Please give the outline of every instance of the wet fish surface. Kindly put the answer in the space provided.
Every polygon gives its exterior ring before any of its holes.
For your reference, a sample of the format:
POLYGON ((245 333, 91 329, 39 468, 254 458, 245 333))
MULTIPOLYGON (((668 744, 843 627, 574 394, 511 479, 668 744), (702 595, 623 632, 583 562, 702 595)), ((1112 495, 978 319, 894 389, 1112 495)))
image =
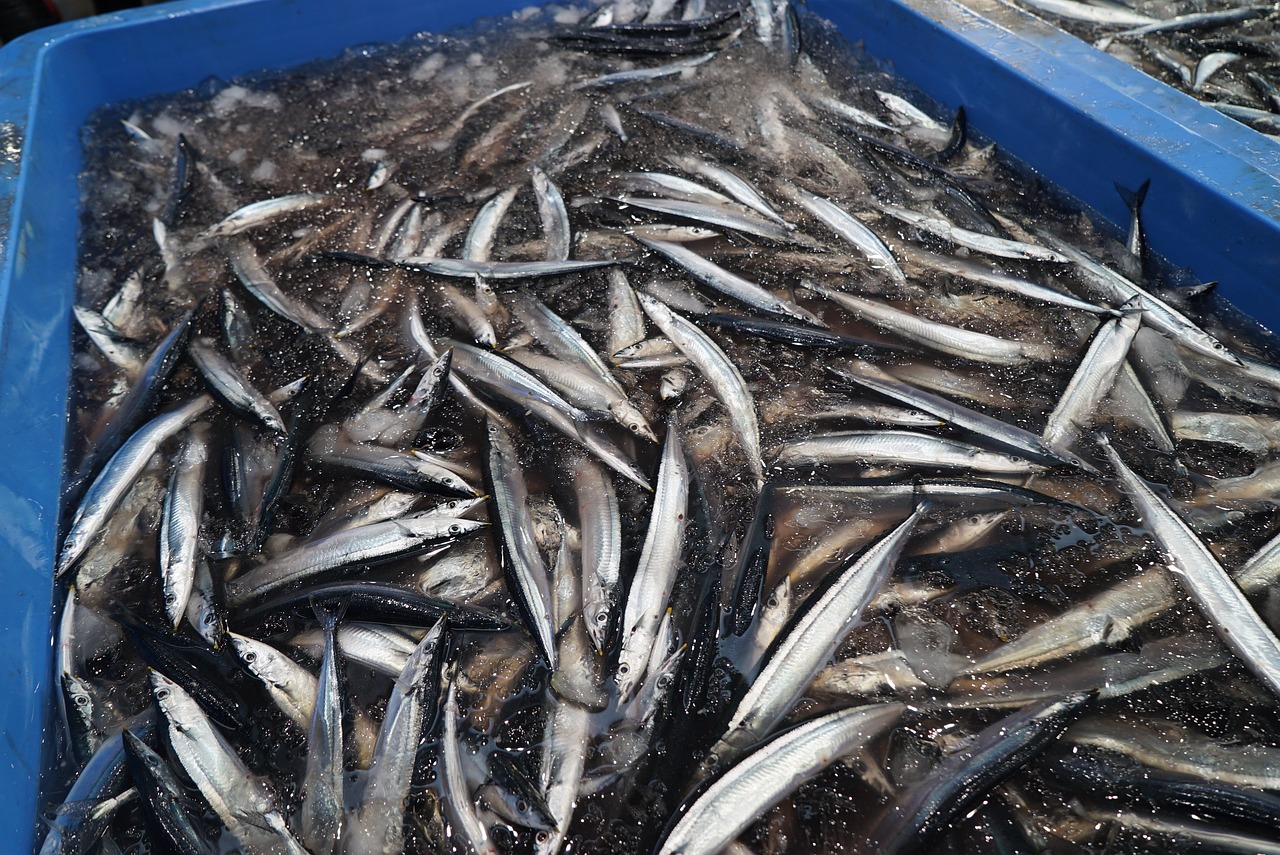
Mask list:
MULTIPOLYGON (((300 72, 207 85, 166 99, 113 106, 94 119, 87 149, 66 501, 56 565, 59 710, 50 735, 45 852, 762 853, 916 851, 1162 852, 1179 847, 1278 847, 1273 791, 1280 790, 1279 546, 1280 344, 1145 246, 1138 211, 1147 187, 1127 194, 1134 222, 1113 228, 999 155, 963 115, 929 101, 791 2, 618 3, 532 8, 500 23, 363 50, 300 72), (1106 778, 1115 769, 1152 768, 1148 783, 1106 778)), ((1052 2, 1045 9, 1087 14, 1135 31, 1191 10, 1052 2)), ((1201 74, 1205 93, 1252 68, 1246 45, 1213 45, 1201 74)), ((1146 33, 1204 36, 1203 20, 1146 33)))

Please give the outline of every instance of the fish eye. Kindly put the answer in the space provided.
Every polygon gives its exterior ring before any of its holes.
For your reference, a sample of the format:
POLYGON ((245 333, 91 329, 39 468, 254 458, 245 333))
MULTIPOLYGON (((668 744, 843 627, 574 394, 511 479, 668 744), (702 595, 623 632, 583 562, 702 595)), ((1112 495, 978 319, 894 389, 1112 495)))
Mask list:
POLYGON ((632 423, 627 426, 634 433, 640 433, 641 429, 639 423, 632 423))
POLYGON ((457 534, 461 529, 460 525, 455 523, 450 526, 448 530, 450 534, 457 534))
POLYGON ((88 696, 82 694, 80 695, 76 695, 74 701, 76 705, 81 706, 87 706, 90 704, 90 700, 88 696))
POLYGON ((620 663, 618 667, 618 671, 619 676, 625 676, 629 673, 630 669, 629 665, 626 663, 620 663))
POLYGON ((243 656, 244 661, 247 663, 251 663, 255 662, 258 657, 256 652, 252 651, 247 651, 243 656))
POLYGON ((537 844, 542 845, 546 844, 550 839, 550 834, 544 830, 540 830, 535 835, 535 840, 537 844))
POLYGON ((658 679, 656 684, 658 688, 666 690, 665 689, 669 688, 672 683, 672 678, 670 674, 664 674, 658 679))
POLYGON ((173 603, 176 599, 176 594, 170 591, 164 593, 164 599, 166 603, 173 603))
POLYGON ((596 613, 595 619, 598 624, 603 624, 607 622, 608 618, 608 613, 603 611, 596 613))
POLYGON ((522 814, 527 813, 529 809, 529 805, 527 801, 522 799, 517 801, 515 805, 517 812, 522 814))
POLYGON ((170 690, 166 688, 162 688, 156 691, 156 698, 161 701, 167 700, 170 696, 170 690))

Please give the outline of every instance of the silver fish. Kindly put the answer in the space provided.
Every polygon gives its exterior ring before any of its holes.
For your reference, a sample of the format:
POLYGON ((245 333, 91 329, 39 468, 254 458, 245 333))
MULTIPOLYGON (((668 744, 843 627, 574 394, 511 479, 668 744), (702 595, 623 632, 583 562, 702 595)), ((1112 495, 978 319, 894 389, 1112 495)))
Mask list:
POLYGON ((546 261, 566 261, 569 257, 571 246, 571 237, 569 216, 560 190, 543 170, 535 166, 531 168, 532 182, 537 200, 539 213, 547 239, 546 261))
POLYGON ((762 745, 730 769, 692 802, 657 850, 660 855, 713 855, 722 851, 730 842, 774 805, 840 757, 854 751, 873 740, 896 722, 906 709, 902 704, 883 704, 844 710, 819 717, 790 730, 762 745))
POLYGON ((394 559, 421 552, 442 541, 454 540, 485 527, 487 523, 464 519, 427 517, 379 522, 338 532, 310 543, 303 544, 238 576, 227 584, 228 603, 234 608, 301 580, 344 567, 365 565, 394 559))
POLYGON ((302 193, 264 200, 244 206, 230 214, 222 220, 200 233, 199 238, 206 239, 236 235, 291 214, 327 205, 332 202, 331 198, 323 194, 302 193))
POLYGON ((638 294, 638 299, 650 318, 701 373, 730 414, 730 420, 747 456, 748 468, 755 477, 758 486, 764 483, 763 464, 761 457, 758 422, 754 403, 742 375, 720 347, 705 333, 662 303, 646 294, 638 294))
POLYGON ((835 465, 854 462, 895 466, 918 466, 968 469, 991 474, 1026 474, 1042 470, 1044 466, 1004 453, 987 451, 966 443, 909 431, 850 431, 822 434, 797 440, 781 447, 775 458, 775 465, 786 467, 813 465, 835 465))
POLYGON ((621 703, 630 700, 643 683, 660 624, 667 610, 679 565, 688 506, 690 470, 674 419, 668 424, 653 506, 643 549, 627 597, 621 625, 621 646, 615 678, 621 703))
POLYGON ((848 311, 866 318, 878 326, 902 337, 942 352, 975 361, 997 364, 1020 364, 1029 360, 1050 362, 1062 359, 1061 350, 1044 342, 1025 342, 1005 339, 929 320, 909 311, 901 310, 887 304, 831 289, 816 283, 804 282, 806 288, 820 294, 848 311))
POLYGON ((444 709, 444 732, 441 744, 441 756, 440 765, 446 808, 456 827, 476 855, 498 855, 498 849, 478 815, 462 770, 461 746, 457 730, 459 713, 456 684, 451 682, 444 709))
POLYGON ((306 851, 289 830, 280 808, 273 797, 250 771, 192 698, 178 685, 157 671, 151 671, 154 697, 164 716, 170 745, 181 766, 230 833, 250 852, 278 852, 290 855, 307 855, 306 851))
MULTIPOLYGON (((518 185, 509 188, 491 198, 476 215, 466 237, 463 250, 463 258, 470 262, 489 262, 498 228, 520 189, 518 185)), ((410 262, 412 258, 405 258, 403 262, 410 262)))
POLYGON ((220 353, 212 340, 198 337, 192 340, 188 346, 188 353, 197 366, 212 392, 236 411, 250 415, 270 429, 282 434, 287 432, 283 418, 268 398, 256 389, 232 362, 220 353))
POLYGON ((588 260, 508 262, 463 260, 433 257, 411 256, 395 260, 395 265, 414 270, 419 270, 441 276, 470 279, 477 275, 494 280, 506 280, 557 275, 616 265, 618 260, 588 260))
POLYGON ((736 200, 766 217, 789 228, 794 228, 783 219, 749 182, 731 171, 710 161, 686 156, 675 156, 670 159, 672 163, 685 170, 699 175, 717 184, 736 200))
POLYGON ((773 314, 795 318, 819 327, 825 327, 824 323, 815 315, 797 304, 778 297, 760 286, 716 265, 681 245, 640 238, 640 242, 667 257, 688 271, 698 280, 748 306, 773 314))
POLYGON ((862 552, 858 558, 833 575, 829 586, 813 595, 795 616, 784 634, 770 650, 763 667, 746 694, 737 704, 724 733, 710 750, 702 763, 705 772, 724 767, 748 747, 766 737, 785 715, 833 652, 892 570, 896 560, 928 508, 922 504, 905 520, 862 552))
POLYGON ((209 395, 201 395, 154 418, 132 435, 108 461, 86 493, 75 513, 58 559, 56 575, 62 577, 83 556, 103 529, 112 513, 163 443, 200 417, 213 403, 209 395))
POLYGON ((954 225, 940 216, 925 214, 891 205, 880 203, 879 208, 891 216, 927 232, 957 244, 983 253, 1008 258, 1066 263, 1070 260, 1063 254, 1052 249, 1023 242, 982 234, 954 225))
MULTIPOLYGON (((404 851, 405 806, 424 728, 438 706, 437 687, 431 685, 438 667, 445 621, 438 621, 418 644, 395 683, 374 751, 363 793, 357 806, 347 818, 341 844, 343 852, 352 855, 391 855, 404 851)), ((446 716, 451 716, 452 694, 446 716)))
POLYGON ((1280 641, 1261 619, 1238 586, 1200 539, 1175 512, 1126 466, 1104 439, 1103 448, 1126 493, 1130 497, 1180 582, 1210 620, 1224 643, 1237 654, 1248 668, 1274 692, 1280 693, 1280 641))
POLYGON ((872 261, 875 268, 886 270, 894 282, 905 283, 906 277, 890 249, 870 228, 838 206, 828 200, 796 188, 794 192, 803 207, 815 217, 857 248, 872 261))
POLYGON ((1141 313, 1133 312, 1120 318, 1104 321, 1097 330, 1082 360, 1048 419, 1042 437, 1046 445, 1065 454, 1074 443, 1082 429, 1087 429, 1095 411, 1113 384, 1128 354, 1130 346, 1141 322, 1141 313))
POLYGON ((507 567, 510 586, 541 655, 552 670, 556 668, 556 655, 547 568, 537 545, 533 542, 527 489, 522 468, 513 439, 502 426, 490 421, 487 426, 489 475, 497 514, 499 532, 507 551, 507 567))
POLYGON ((583 616, 587 631, 597 651, 603 654, 614 624, 618 607, 622 545, 621 515, 614 485, 606 473, 586 458, 578 460, 573 472, 573 486, 582 534, 582 565, 584 577, 582 586, 583 616))
POLYGON ((300 834, 302 842, 315 855, 331 855, 339 841, 342 818, 345 771, 343 761, 343 708, 338 671, 336 633, 337 615, 329 610, 320 615, 323 624, 324 648, 308 733, 306 765, 301 783, 300 834))
POLYGON ((200 533, 204 500, 204 475, 208 454, 207 439, 200 430, 193 428, 178 456, 171 478, 162 513, 159 557, 164 607, 173 628, 177 629, 185 614, 194 583, 201 548, 200 533))

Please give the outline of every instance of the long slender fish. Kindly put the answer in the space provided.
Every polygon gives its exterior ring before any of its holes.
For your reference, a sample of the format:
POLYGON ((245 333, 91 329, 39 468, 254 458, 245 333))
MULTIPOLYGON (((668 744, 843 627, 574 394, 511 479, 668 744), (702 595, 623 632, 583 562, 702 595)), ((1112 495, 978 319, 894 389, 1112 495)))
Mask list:
POLYGON ((849 431, 826 433, 795 440, 781 447, 775 459, 775 465, 791 468, 808 465, 836 465, 846 463, 860 463, 896 466, 913 466, 967 469, 994 475, 1027 474, 1044 469, 1042 465, 1004 453, 988 451, 966 443, 911 431, 849 431))
POLYGON ((637 238, 641 243, 664 255, 685 269, 697 279, 710 287, 739 301, 746 305, 768 313, 795 318, 818 327, 826 326, 817 316, 795 303, 778 297, 762 287, 718 266, 682 245, 643 238, 637 238))
POLYGON ((205 239, 232 236, 257 227, 288 215, 330 204, 332 199, 325 194, 303 193, 264 200, 247 205, 235 211, 200 234, 201 238, 205 239))
MULTIPOLYGON (((516 261, 509 262, 491 261, 478 261, 432 257, 411 256, 395 260, 395 265, 447 277, 470 279, 477 275, 491 280, 509 280, 535 277, 559 275, 615 265, 621 262, 614 260, 516 261)), ((366 260, 343 253, 340 257, 359 262, 367 263, 378 259, 366 260)))
POLYGON ((103 530, 109 518, 164 442, 194 421, 210 408, 213 402, 209 395, 200 395, 186 403, 157 416, 132 435, 109 460, 86 493, 75 513, 58 559, 56 574, 60 578, 82 557, 103 530))
POLYGON ((731 423, 746 453, 749 471, 755 476, 757 487, 764 484, 763 463, 760 450, 759 429, 755 405, 741 373, 720 347, 697 327, 656 299, 646 294, 637 294, 638 298, 644 310, 658 327, 671 339, 685 356, 697 367, 728 412, 731 423))
POLYGON ((1138 719, 1120 716, 1092 716, 1073 725, 1064 736, 1064 741, 1075 745, 1095 747, 1127 756, 1153 768, 1221 782, 1227 785, 1267 791, 1280 791, 1280 749, 1263 742, 1241 743, 1221 738, 1211 738, 1193 728, 1167 721, 1138 719))
POLYGON ((788 228, 793 228, 759 193, 752 184, 735 173, 724 167, 710 161, 688 156, 672 156, 670 162, 682 169, 702 176, 717 184, 736 200, 766 217, 788 228))
POLYGON ((463 250, 463 258, 470 262, 489 262, 497 230, 520 189, 519 184, 509 188, 491 198, 476 214, 465 240, 463 250))
POLYGON ((434 717, 439 704, 437 679, 440 671, 445 623, 442 619, 421 640, 398 677, 391 693, 362 796, 358 804, 347 820, 342 841, 342 851, 351 855, 392 855, 403 851, 405 840, 405 811, 424 728, 434 717))
MULTIPOLYGON (((621 396, 625 396, 624 389, 610 371, 606 362, 571 325, 531 294, 517 291, 509 297, 520 313, 521 322, 529 331, 551 354, 559 359, 578 364, 592 371, 621 396)), ((625 299, 629 290, 615 284, 621 276, 621 283, 625 286, 625 274, 616 269, 610 272, 611 294, 616 294, 621 299, 625 299)), ((638 316, 641 310, 635 304, 634 311, 638 316)), ((641 314, 638 319, 642 330, 643 318, 641 314)), ((634 305, 634 292, 630 293, 634 305)))
POLYGON ((569 217, 561 192, 557 186, 543 170, 534 165, 531 170, 532 181, 537 199, 539 213, 547 240, 546 261, 565 261, 569 259, 571 247, 571 235, 569 217))
POLYGON ((819 717, 789 730, 762 745, 727 771, 689 805, 657 850, 658 855, 714 855, 725 849, 738 835, 780 801, 841 757, 858 751, 893 725, 907 708, 901 704, 882 704, 843 710, 819 717))
POLYGON ((874 365, 859 361, 850 361, 845 365, 832 368, 838 376, 932 415, 959 428, 972 431, 1031 458, 1085 468, 1083 462, 1073 456, 1065 455, 1048 447, 1041 438, 1028 431, 895 379, 874 365))
POLYGON ((127 728, 121 734, 129 770, 153 825, 159 827, 165 839, 174 850, 192 855, 212 855, 213 851, 203 831, 196 828, 185 787, 167 761, 127 728))
POLYGON ((574 468, 572 484, 577 503, 582 545, 582 566, 584 577, 582 586, 583 616, 587 631, 598 652, 604 654, 607 641, 612 635, 617 618, 622 548, 622 520, 616 491, 609 476, 590 459, 582 458, 574 468))
POLYGON ((526 398, 556 409, 575 421, 589 421, 592 416, 570 403, 519 365, 503 357, 460 342, 449 342, 454 351, 453 363, 456 370, 471 380, 495 391, 518 400, 526 398))
POLYGON ((1046 445, 1065 454, 1083 429, 1090 427, 1089 421, 1114 382, 1126 358, 1141 321, 1141 312, 1132 312, 1120 318, 1104 321, 1097 330, 1084 357, 1049 417, 1042 435, 1046 445))
POLYGON ((870 835, 879 853, 921 852, 958 817, 986 794, 989 790, 1047 749, 1069 725, 1081 715, 1093 698, 1092 693, 1076 693, 1033 704, 984 728, 968 746, 947 757, 922 781, 907 789, 883 815, 870 835))
POLYGON ((287 432, 283 418, 268 398, 256 389, 237 367, 219 351, 211 339, 197 337, 188 344, 188 352, 199 369, 211 392, 232 409, 256 419, 270 429, 282 434, 287 432))
POLYGON ((635 435, 656 443, 657 438, 644 416, 627 398, 601 379, 599 375, 578 365, 564 362, 523 348, 512 354, 512 359, 531 371, 561 394, 566 401, 588 413, 607 412, 615 422, 635 435))
POLYGON ((441 743, 441 754, 440 765, 446 811, 475 855, 498 855, 498 849, 477 813, 462 767, 461 746, 457 728, 460 712, 458 708, 456 683, 451 683, 444 708, 444 731, 441 743))
POLYGON ((521 463, 512 437, 502 426, 490 421, 487 426, 488 445, 487 460, 489 481, 497 514, 499 533, 505 547, 507 579, 522 616, 544 661, 554 671, 557 664, 548 570, 532 534, 528 495, 521 463))
POLYGON ((1127 639, 1134 631, 1171 607, 1175 603, 1176 589, 1167 569, 1156 567, 1127 579, 1086 600, 1058 616, 1035 626, 962 669, 962 673, 989 673, 1036 666, 1102 645, 1115 645, 1127 639))
POLYGON ((1262 682, 1274 692, 1280 695, 1280 641, 1261 618, 1240 589, 1211 552, 1180 516, 1123 462, 1104 438, 1101 445, 1122 485, 1169 563, 1169 567, 1209 620, 1222 640, 1262 682))
POLYGON ((857 248, 873 262, 873 266, 886 271, 895 282, 905 283, 906 277, 890 249, 871 229, 833 202, 797 188, 795 192, 803 207, 815 217, 857 248))
POLYGON ((1256 4, 1237 8, 1230 8, 1207 12, 1199 12, 1175 16, 1163 20, 1146 22, 1115 34, 1112 38, 1131 38, 1159 32, 1174 32, 1210 28, 1244 21, 1274 12, 1274 4, 1256 4))
POLYGON ((1088 302, 1068 293, 997 270, 992 263, 935 254, 918 248, 912 248, 909 254, 910 261, 1024 298, 1099 315, 1115 315, 1114 309, 1088 302))
POLYGON ((928 512, 928 505, 921 505, 906 519, 863 551, 856 559, 831 576, 824 588, 814 592, 795 615, 768 653, 762 669, 735 708, 724 733, 710 750, 703 762, 704 773, 722 768, 750 746, 765 738, 788 711, 832 654, 891 572, 897 559, 919 522, 928 512))
POLYGON ((1052 249, 1019 241, 987 235, 957 226, 940 217, 881 203, 879 207, 893 217, 958 245, 987 254, 1006 258, 1066 263, 1070 260, 1063 254, 1052 249))
POLYGON ((792 231, 772 220, 766 219, 736 205, 731 207, 679 200, 632 196, 607 197, 621 204, 698 222, 713 227, 723 228, 779 242, 785 242, 792 239, 792 231))
POLYGON ((289 830, 280 808, 273 797, 252 773, 192 698, 177 684, 158 672, 151 671, 154 697, 164 716, 169 744, 182 767, 228 830, 248 851, 279 852, 289 855, 307 855, 306 851, 289 830))
POLYGON ((1062 359, 1062 350, 1044 342, 1027 342, 1005 339, 926 319, 914 313, 849 293, 834 290, 813 282, 804 282, 805 287, 825 297, 848 311, 868 319, 873 323, 906 339, 945 353, 974 361, 1005 365, 1016 365, 1031 361, 1052 362, 1062 359))
POLYGON ((1027 3, 1037 9, 1067 18, 1097 24, 1128 26, 1142 26, 1157 23, 1156 19, 1119 6, 1104 6, 1072 0, 1026 0, 1027 3))
POLYGON ((194 583, 201 548, 200 533, 203 512, 205 465, 208 459, 207 439, 199 432, 193 430, 181 449, 173 471, 162 511, 159 558, 164 608, 173 628, 177 629, 185 614, 194 583))
POLYGON ((649 525, 639 563, 627 595, 621 627, 621 645, 616 674, 620 702, 627 702, 641 686, 662 618, 666 613, 679 566, 689 501, 690 471, 674 418, 668 425, 649 525))
POLYGON ((1087 288, 1118 306, 1133 300, 1142 309, 1144 321, 1151 327, 1165 334, 1179 344, 1195 352, 1232 365, 1242 366, 1241 360, 1219 341, 1163 300, 1064 242, 1040 232, 1042 237, 1075 264, 1081 280, 1087 288))
POLYGON ((644 313, 624 272, 619 268, 613 268, 608 274, 609 325, 606 352, 611 356, 624 348, 642 341, 645 337, 645 328, 644 313))
POLYGON ((343 759, 343 708, 338 670, 338 645, 336 639, 337 613, 321 608, 318 613, 323 625, 324 645, 308 736, 306 764, 301 784, 300 835, 303 844, 315 855, 331 855, 339 841, 342 820, 345 771, 343 759))
POLYGON ((443 541, 454 540, 485 527, 487 523, 464 519, 427 517, 375 523, 346 530, 295 548, 233 579, 227 586, 228 601, 234 609, 302 580, 347 567, 368 565, 410 556, 422 552, 443 541))
POLYGON ((570 701, 562 700, 549 696, 553 709, 548 716, 543 739, 543 758, 540 770, 540 782, 544 790, 547 805, 556 825, 556 829, 535 838, 534 851, 537 855, 557 855, 569 830, 577 803, 591 736, 591 715, 588 710, 570 701))

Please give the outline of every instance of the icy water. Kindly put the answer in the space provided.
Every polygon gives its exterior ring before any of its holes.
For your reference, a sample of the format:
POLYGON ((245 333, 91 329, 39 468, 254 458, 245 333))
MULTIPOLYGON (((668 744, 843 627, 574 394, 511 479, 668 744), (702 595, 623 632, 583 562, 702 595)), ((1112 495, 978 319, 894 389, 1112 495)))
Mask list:
POLYGON ((1275 847, 1280 645, 1249 609, 1204 606, 1169 565, 1230 589, 1237 571, 1264 620, 1275 614, 1266 592, 1280 568, 1263 547, 1276 532, 1274 464, 1280 373, 1267 361, 1275 346, 1196 284, 972 138, 816 20, 782 9, 647 7, 532 9, 498 25, 345 56, 334 63, 106 109, 87 130, 79 307, 68 494, 59 669, 83 681, 68 695, 54 776, 69 786, 90 755, 121 751, 117 732, 156 717, 149 743, 176 774, 189 831, 158 830, 155 787, 125 768, 52 814, 64 851, 166 851, 188 835, 213 851, 604 852, 781 852, 962 851, 1158 851, 1173 846, 1275 847), (318 733, 325 609, 336 612, 344 750, 340 832, 316 830, 318 733), (1125 785, 1120 765, 1145 782, 1174 767, 1194 782, 1245 770, 1209 795, 1125 785), (834 752, 805 730, 861 708, 876 725, 842 730, 834 752), (344 582, 398 585, 399 606, 361 602, 344 582), (1117 473, 1125 463, 1156 486, 1146 508, 1117 473), (267 643, 305 674, 265 678, 267 643), (1151 519, 1163 513, 1195 531, 1181 539, 1151 519), (710 836, 697 843, 677 821, 687 814, 710 836))

